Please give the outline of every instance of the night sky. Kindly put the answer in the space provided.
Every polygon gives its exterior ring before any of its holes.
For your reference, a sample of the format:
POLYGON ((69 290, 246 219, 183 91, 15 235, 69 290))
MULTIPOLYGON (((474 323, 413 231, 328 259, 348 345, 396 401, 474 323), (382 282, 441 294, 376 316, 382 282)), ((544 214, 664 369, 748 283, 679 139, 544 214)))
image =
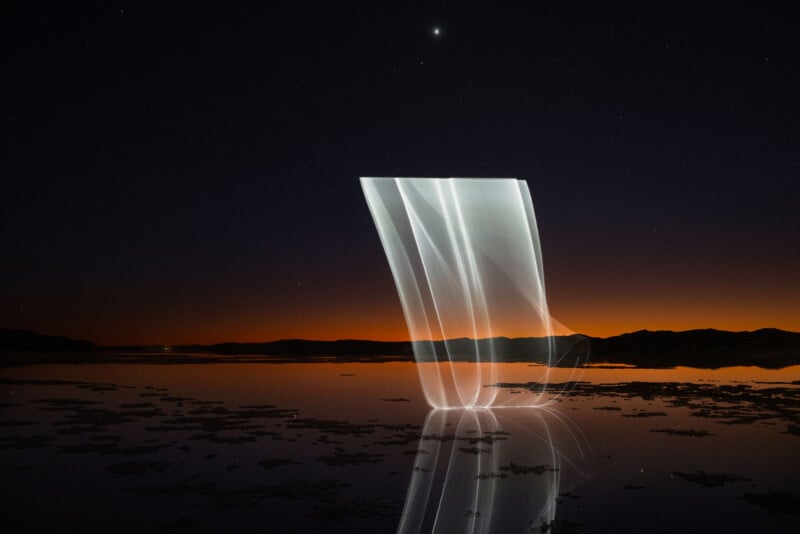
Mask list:
POLYGON ((80 338, 106 344, 253 341, 295 337, 405 339, 407 334, 391 275, 357 180, 359 176, 454 176, 517 177, 528 181, 539 223, 550 307, 555 317, 574 331, 602 336, 640 329, 717 328, 746 331, 767 326, 800 331, 800 47, 798 15, 775 8, 654 4, 631 10, 573 7, 561 2, 445 3, 256 2, 248 7, 167 2, 154 9, 114 2, 91 7, 30 2, 6 9, 0 19, 3 65, 0 243, 0 325, 80 338))

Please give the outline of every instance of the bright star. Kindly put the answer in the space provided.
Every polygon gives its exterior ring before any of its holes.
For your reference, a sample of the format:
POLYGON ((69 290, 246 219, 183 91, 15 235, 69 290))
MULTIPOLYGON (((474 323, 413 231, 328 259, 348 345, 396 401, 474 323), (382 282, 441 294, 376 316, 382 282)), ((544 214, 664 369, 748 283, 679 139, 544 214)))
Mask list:
POLYGON ((433 29, 433 34, 436 36, 440 35, 440 28, 437 27, 433 29))

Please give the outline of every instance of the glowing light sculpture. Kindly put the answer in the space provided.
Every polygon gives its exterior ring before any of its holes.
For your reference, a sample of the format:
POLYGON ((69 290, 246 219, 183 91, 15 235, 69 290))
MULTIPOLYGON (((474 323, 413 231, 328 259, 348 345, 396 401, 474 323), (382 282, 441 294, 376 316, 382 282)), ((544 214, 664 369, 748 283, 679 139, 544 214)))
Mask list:
MULTIPOLYGON (((554 356, 554 323, 548 312, 539 237, 531 198, 526 182, 515 179, 419 178, 383 178, 361 177, 361 184, 391 269, 405 316, 425 397, 433 408, 484 407, 506 403, 498 397, 497 380, 496 362, 506 361, 504 336, 531 338, 539 363, 537 381, 545 382, 554 356)), ((528 395, 525 405, 535 405, 539 400, 528 395)))

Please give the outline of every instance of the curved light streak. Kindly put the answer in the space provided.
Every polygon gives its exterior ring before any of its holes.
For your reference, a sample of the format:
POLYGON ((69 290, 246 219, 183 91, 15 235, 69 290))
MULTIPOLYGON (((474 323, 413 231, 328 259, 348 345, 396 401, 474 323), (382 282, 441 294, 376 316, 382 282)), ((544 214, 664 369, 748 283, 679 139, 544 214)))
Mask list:
POLYGON ((361 184, 393 275, 413 346, 420 380, 426 400, 433 408, 486 407, 500 405, 531 406, 546 403, 544 396, 527 394, 524 399, 500 399, 498 387, 486 387, 498 383, 497 363, 508 360, 498 339, 511 329, 516 337, 537 338, 535 360, 544 364, 533 369, 529 380, 546 383, 550 367, 559 363, 554 342, 555 321, 550 317, 546 297, 541 250, 532 200, 526 182, 515 179, 417 178, 383 178, 361 177, 361 184))

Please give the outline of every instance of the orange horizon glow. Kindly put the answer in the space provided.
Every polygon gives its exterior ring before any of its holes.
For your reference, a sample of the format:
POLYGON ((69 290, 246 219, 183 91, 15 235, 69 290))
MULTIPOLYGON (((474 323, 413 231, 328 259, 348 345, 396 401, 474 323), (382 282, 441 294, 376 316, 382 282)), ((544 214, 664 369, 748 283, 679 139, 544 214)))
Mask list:
MULTIPOLYGON (((108 328, 101 334, 91 331, 53 330, 25 328, 46 335, 60 335, 76 339, 82 339, 103 346, 144 345, 208 345, 227 342, 258 343, 289 339, 302 339, 320 341, 334 341, 348 339, 379 341, 409 341, 409 334, 404 322, 401 318, 381 323, 378 319, 365 324, 341 318, 322 324, 310 325, 299 322, 292 324, 283 320, 271 328, 265 328, 252 321, 243 321, 237 325, 227 321, 212 328, 201 328, 193 321, 170 325, 175 329, 171 332, 164 331, 155 324, 136 329, 138 334, 132 337, 130 326, 120 324, 115 328, 108 328)), ((576 327, 554 330, 557 335, 576 333, 598 338, 605 338, 642 330, 663 330, 680 331, 712 328, 737 332, 773 328, 800 333, 800 322, 776 319, 771 322, 746 320, 749 318, 733 317, 726 319, 660 321, 645 319, 637 322, 631 321, 624 324, 615 324, 610 320, 591 323, 575 322, 576 327)), ((536 337, 531 331, 512 330, 495 332, 496 337, 504 336, 509 338, 536 337)), ((442 336, 432 336, 432 340, 441 340, 442 336)), ((465 336, 450 337, 474 337, 465 332, 465 336)))
MULTIPOLYGON (((189 299, 165 306, 143 300, 140 308, 105 307, 89 300, 71 309, 53 304, 50 309, 20 308, 14 319, 1 326, 85 340, 104 346, 206 344, 229 342, 265 342, 283 339, 406 341, 409 335, 394 285, 387 272, 381 271, 379 280, 367 279, 361 288, 342 283, 297 288, 297 292, 286 291, 279 295, 256 291, 232 292, 197 306, 189 299)), ((717 281, 719 285, 687 283, 677 290, 668 285, 657 286, 629 280, 627 289, 614 285, 612 278, 593 273, 597 277, 580 285, 560 280, 556 269, 548 288, 550 315, 570 332, 602 338, 640 330, 668 330, 679 331, 710 328, 732 331, 751 331, 769 327, 800 333, 800 300, 789 287, 764 280, 751 287, 717 281)), ((492 332, 496 336, 529 337, 531 330, 519 324, 492 332)))

